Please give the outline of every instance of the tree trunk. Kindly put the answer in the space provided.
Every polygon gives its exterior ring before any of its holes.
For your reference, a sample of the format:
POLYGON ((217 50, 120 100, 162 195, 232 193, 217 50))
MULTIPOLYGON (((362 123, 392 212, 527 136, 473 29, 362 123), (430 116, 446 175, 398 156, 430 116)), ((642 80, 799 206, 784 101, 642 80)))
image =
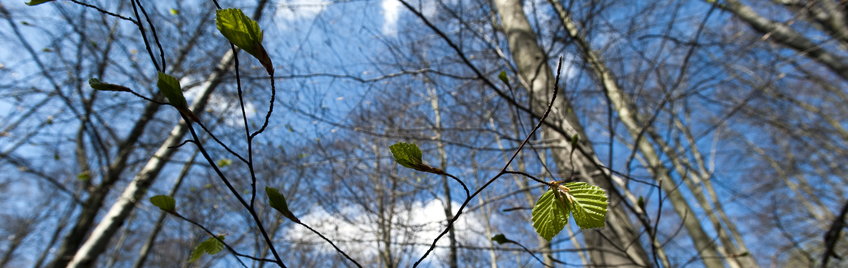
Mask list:
MULTIPOLYGON (((535 112, 540 114, 546 106, 555 86, 551 70, 546 61, 547 57, 539 46, 535 35, 518 0, 494 0, 493 2, 500 17, 503 29, 507 37, 511 55, 522 79, 526 80, 530 86, 528 89, 533 99, 535 112)), ((646 253, 638 241, 638 236, 622 206, 611 206, 608 211, 606 228, 595 230, 586 230, 584 234, 592 266, 646 266, 650 264, 646 253), (634 242, 633 246, 626 247, 634 242)), ((609 190, 609 204, 618 204, 623 201, 612 188, 608 171, 599 168, 599 162, 592 149, 587 146, 582 146, 582 153, 571 154, 572 145, 569 141, 570 137, 563 137, 558 133, 549 128, 544 128, 543 135, 549 138, 558 137, 552 145, 556 149, 552 149, 552 155, 564 179, 569 177, 568 169, 578 171, 573 173, 585 178, 588 182, 609 190)), ((552 124, 559 126, 570 134, 586 137, 582 128, 574 114, 567 111, 568 104, 563 97, 558 98, 548 119, 552 124)))
MULTIPOLYGON (((430 99, 430 103, 434 113, 434 121, 435 135, 434 140, 436 141, 440 164, 439 167, 442 170, 447 170, 447 154, 442 141, 441 122, 441 116, 439 104, 439 97, 435 88, 433 88, 431 84, 427 83, 428 91, 430 99)), ((451 189, 448 181, 448 177, 443 175, 442 178, 442 186, 445 197, 445 202, 444 207, 446 222, 453 218, 451 189)), ((449 243, 449 252, 448 261, 449 267, 454 268, 458 267, 457 256, 457 244, 455 232, 455 228, 451 228, 448 233, 449 243)))
MULTIPOLYGON (((80 247, 67 267, 91 267, 108 244, 109 240, 122 225, 139 200, 143 197, 149 187, 154 181, 164 166, 169 162, 171 157, 176 150, 172 147, 179 145, 188 128, 185 122, 179 122, 170 132, 169 136, 133 179, 93 231, 89 238, 80 247)), ((224 74, 229 68, 233 61, 233 55, 230 50, 223 56, 216 69, 206 80, 205 85, 199 93, 197 99, 192 105, 191 110, 198 114, 203 111, 211 93, 216 89, 222 80, 224 74)))
MULTIPOLYGON (((706 267, 717 268, 725 267, 722 259, 728 257, 728 253, 721 254, 722 250, 715 244, 694 215, 690 205, 680 192, 658 154, 647 138, 637 139, 643 128, 638 122, 643 122, 635 109, 635 105, 617 84, 614 74, 608 69, 598 53, 591 48, 589 43, 581 34, 576 24, 569 14, 559 2, 551 0, 550 2, 554 7, 569 35, 578 46, 582 56, 587 63, 604 90, 630 135, 637 141, 636 148, 645 158, 655 179, 662 182, 661 185, 668 195, 676 212, 681 218, 706 267)), ((686 178, 686 171, 679 161, 673 160, 672 164, 684 180, 701 206, 707 213, 723 244, 729 249, 735 249, 735 245, 730 241, 714 212, 715 208, 707 202, 699 186, 686 178)), ((650 126, 644 126, 649 134, 672 159, 678 159, 673 150, 663 141, 661 136, 655 135, 650 126)), ((742 267, 742 264, 735 259, 727 259, 733 268, 742 267)), ((744 267, 755 267, 757 262, 746 262, 744 267)))
MULTIPOLYGON (((848 80, 848 65, 843 57, 831 53, 821 46, 813 42, 797 31, 782 23, 771 20, 761 16, 748 6, 737 0, 726 0, 728 4, 718 4, 719 7, 732 13, 738 18, 750 25, 753 29, 774 41, 782 45, 793 49, 799 53, 825 66, 843 79, 848 80)), ((839 28, 845 31, 845 25, 839 25, 839 28)))

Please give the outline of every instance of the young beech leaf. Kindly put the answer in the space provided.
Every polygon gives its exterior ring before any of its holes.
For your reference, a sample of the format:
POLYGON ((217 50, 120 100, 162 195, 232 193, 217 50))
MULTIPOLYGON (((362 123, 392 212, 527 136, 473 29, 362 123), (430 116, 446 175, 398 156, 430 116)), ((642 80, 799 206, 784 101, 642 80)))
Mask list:
POLYGON ((532 217, 533 227, 540 236, 549 241, 563 229, 567 223, 569 210, 567 210, 568 206, 564 206, 556 199, 554 190, 550 189, 541 196, 532 210, 532 217))
POLYGON ((423 165, 422 157, 422 153, 420 149, 415 144, 407 143, 397 143, 390 146, 390 150, 393 156, 397 163, 405 167, 415 169, 419 166, 423 165))
POLYGON ((300 223, 299 219, 290 211, 287 205, 285 198, 277 189, 270 187, 266 187, 265 190, 270 203, 271 207, 275 209, 281 213, 287 218, 297 223, 300 223))
POLYGON ((216 14, 216 25, 219 31, 233 44, 257 58, 269 74, 273 74, 273 65, 270 58, 261 43, 263 38, 263 33, 257 22, 251 19, 247 16, 239 9, 232 9, 219 9, 216 14))
POLYGON ((173 105, 179 112, 185 115, 195 121, 199 121, 199 118, 193 114, 189 108, 180 86, 179 81, 174 77, 164 73, 159 72, 157 85, 160 90, 164 96, 168 99, 169 103, 173 105))
POLYGON ((55 0, 34 0, 27 2, 24 4, 31 6, 33 6, 49 2, 53 1, 55 0))
POLYGON ((583 229, 604 227, 608 204, 606 191, 599 187, 583 182, 570 182, 563 185, 571 190, 564 194, 571 196, 568 199, 572 201, 570 204, 572 214, 575 222, 579 227, 583 229))
POLYGON ((197 245, 191 253, 188 262, 193 262, 197 260, 205 254, 213 255, 223 250, 224 244, 217 239, 223 240, 225 238, 222 234, 216 237, 219 239, 211 237, 197 245))
POLYGON ((89 84, 93 89, 105 91, 120 91, 127 92, 131 91, 129 88, 119 85, 107 83, 104 83, 99 80, 95 78, 90 78, 89 80, 89 84))
POLYGON ((423 163, 421 150, 415 144, 407 143, 397 143, 390 146, 390 150, 396 162, 405 167, 424 172, 439 174, 445 174, 442 170, 435 168, 423 163))
POLYGON ((149 199, 152 204, 157 207, 167 212, 175 213, 175 201, 172 197, 164 195, 158 195, 154 196, 149 199))

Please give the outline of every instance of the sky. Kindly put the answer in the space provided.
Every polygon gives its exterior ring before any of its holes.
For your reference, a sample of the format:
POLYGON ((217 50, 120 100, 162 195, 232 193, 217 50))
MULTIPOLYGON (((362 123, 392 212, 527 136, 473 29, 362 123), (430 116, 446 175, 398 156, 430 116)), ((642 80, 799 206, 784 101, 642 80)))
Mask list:
MULTIPOLYGON (((397 37, 400 20, 408 13, 397 0, 361 0, 339 1, 307 0, 283 0, 278 2, 272 17, 263 19, 260 23, 265 32, 265 46, 277 53, 279 74, 286 75, 315 72, 335 73, 340 64, 343 71, 365 78, 381 75, 377 70, 371 69, 371 55, 383 48, 371 45, 381 39, 391 39, 397 37), (286 56, 297 59, 308 57, 313 61, 294 68, 286 68, 286 56), (331 67, 321 68, 322 64, 331 67)), ((300 218, 331 237, 346 239, 359 238, 362 230, 371 228, 361 211, 353 207, 342 207, 341 212, 354 221, 336 225, 333 219, 341 217, 316 206, 300 218)), ((398 238, 417 243, 429 243, 438 233, 441 228, 440 219, 445 217, 442 205, 436 198, 414 203, 399 221, 423 226, 423 232, 398 234, 398 238)), ((36 21, 29 22, 49 29, 53 16, 57 16, 50 5, 64 5, 70 8, 73 4, 63 0, 34 7, 27 7, 22 0, 15 0, 2 3, 10 10, 24 12, 36 21)), ((356 100, 365 88, 328 88, 322 101, 332 108, 334 113, 344 114, 356 104, 338 105, 345 102, 356 100)), ((35 70, 29 59, 19 57, 17 51, 3 48, 0 52, 0 63, 6 73, 0 73, 15 78, 27 75, 35 70)), ((476 211, 466 214, 457 224, 458 230, 474 230, 474 232, 460 232, 461 236, 476 245, 485 246, 490 244, 488 238, 477 234, 482 233, 481 221, 498 219, 483 219, 476 211)), ((228 126, 241 126, 241 118, 227 98, 214 93, 209 102, 209 108, 219 115, 232 114, 223 121, 228 126)), ((316 241, 318 237, 303 230, 300 226, 289 225, 284 235, 295 240, 316 241)), ((25 25, 19 25, 26 39, 38 50, 49 46, 47 40, 35 31, 28 31, 25 25)), ((257 105, 264 111, 266 103, 256 103, 246 102, 247 118, 252 121, 261 119, 257 114, 257 105)), ((271 127, 279 132, 284 124, 311 125, 315 123, 295 118, 286 118, 271 127)), ((14 187, 16 192, 38 191, 26 182, 14 187)), ((293 84, 281 83, 281 93, 314 94, 284 87, 293 84)), ((181 77, 181 85, 189 85, 199 81, 203 77, 181 77)), ((5 113, 16 108, 14 103, 0 102, 0 111, 5 113)), ((423 12, 428 16, 433 16, 437 10, 431 5, 424 5, 423 12)), ((191 103, 199 87, 188 88, 186 96, 191 103)), ((377 252, 365 251, 358 254, 357 258, 373 258, 377 252)), ((168 9, 173 8, 165 4, 149 4, 148 8, 168 9)), ((140 46, 137 61, 149 61, 140 46)), ((21 198, 17 204, 22 209, 32 201, 21 198)), ((335 254, 330 247, 320 247, 321 252, 335 254)), ((445 256, 445 249, 437 249, 434 255, 445 256)), ((424 247, 415 247, 416 253, 424 253, 424 247)), ((164 189, 154 189, 149 193, 161 193, 164 189)), ((459 203, 453 202, 454 211, 459 208, 459 203)), ((439 258, 433 256, 425 265, 439 258)), ((444 239, 438 245, 445 245, 448 239, 444 239)), ((25 149, 20 154, 24 156, 29 155, 25 149)), ((231 260, 220 265, 231 265, 231 260)), ((376 239, 366 235, 366 239, 376 239)), ((341 244, 349 248, 354 246, 341 244)), ((39 250, 33 248, 21 250, 39 250)), ((375 230, 365 230, 371 233, 375 230)))
MULTIPOLYGON (((333 1, 311 0, 276 1, 276 12, 259 22, 265 31, 265 43, 274 57, 279 76, 315 73, 347 74, 364 78, 371 78, 386 74, 373 65, 383 59, 379 55, 387 53, 387 46, 402 33, 404 22, 420 23, 396 0, 347 0, 333 1)), ((348 111, 359 105, 369 89, 357 83, 329 77, 307 79, 291 79, 278 84, 280 92, 286 99, 278 107, 292 107, 302 102, 317 103, 316 107, 326 108, 327 117, 343 123, 348 111)), ((340 211, 353 221, 341 223, 332 219, 341 218, 320 207, 315 207, 299 217, 330 236, 348 238, 363 231, 373 233, 369 226, 360 226, 362 211, 354 207, 342 207, 340 211)), ((292 125, 299 129, 306 129, 305 134, 314 139, 337 132, 336 128, 304 117, 294 116, 279 116, 272 123, 269 133, 287 133, 285 126, 292 125)), ((414 201, 403 221, 431 227, 437 225, 435 220, 445 216, 437 199, 414 201)), ((34 67, 13 50, 0 48, 0 74, 15 78, 25 77, 34 67)), ((55 14, 48 5, 72 5, 66 0, 37 7, 26 7, 23 0, 10 0, 2 3, 12 10, 25 10, 32 18, 54 21, 55 14)), ((475 223, 496 219, 483 219, 479 214, 469 213, 459 223, 459 229, 478 230, 482 227, 475 223)), ((248 120, 255 121, 262 119, 267 102, 247 102, 248 120)), ((231 105, 224 96, 214 94, 209 104, 218 114, 226 114, 231 105)), ((402 238, 414 239, 418 242, 427 243, 437 234, 434 227, 413 235, 409 234, 397 234, 402 238)), ((39 50, 48 45, 48 40, 21 25, 28 40, 39 50)), ((286 235, 305 241, 314 241, 317 237, 306 234, 293 225, 286 228, 286 235)), ((608 45, 617 37, 613 34, 602 32, 593 40, 593 46, 608 45)), ((428 0, 419 5, 426 17, 438 16, 439 10, 428 0)), ((482 232, 468 232, 468 240, 480 245, 489 243, 486 237, 475 235, 482 232)), ((0 101, 0 114, 18 109, 15 103, 0 101)), ((236 114, 223 121, 228 127, 241 125, 241 116, 236 114)), ((568 80, 581 74, 569 65, 563 79, 568 80)), ((182 77, 181 84, 191 84, 199 77, 182 77)), ((162 2, 150 5, 162 10, 173 8, 162 2)), ((712 141, 708 136, 700 145, 704 148, 712 148, 712 141)), ((360 252, 361 258, 373 258, 374 252, 360 252)), ((565 54, 566 63, 577 60, 574 55, 565 54)), ((23 209, 30 200, 23 198, 17 204, 23 209)), ((605 149, 597 149, 601 159, 606 160, 605 149)), ((616 157, 616 168, 622 170, 623 161, 616 157)), ((532 0, 529 4, 544 5, 544 0, 532 0)), ((189 90, 187 94, 190 101, 195 91, 189 90)), ((277 115, 285 114, 285 109, 279 109, 277 115)), ((230 5, 248 1, 230 1, 230 5)), ((628 151, 621 147, 615 147, 616 151, 628 151)), ((531 12, 530 6, 525 6, 525 12, 531 12)), ((321 247, 323 251, 330 252, 329 247, 321 247)), ((441 248, 436 255, 445 255, 441 248)), ((141 57, 139 61, 148 61, 147 57, 141 57)), ((8 28, 0 27, 0 31, 6 32, 8 28)), ((537 16, 550 16, 548 12, 537 16)), ((680 29, 690 29, 686 25, 680 29)))

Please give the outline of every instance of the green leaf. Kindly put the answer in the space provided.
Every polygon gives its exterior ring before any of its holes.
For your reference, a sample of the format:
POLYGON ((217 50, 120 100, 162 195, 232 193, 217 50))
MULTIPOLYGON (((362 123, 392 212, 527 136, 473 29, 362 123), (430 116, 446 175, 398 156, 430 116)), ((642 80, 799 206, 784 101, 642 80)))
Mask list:
POLYGON ((216 237, 219 238, 211 237, 197 245, 191 253, 188 262, 193 262, 197 260, 205 254, 213 255, 223 250, 224 244, 218 239, 222 240, 225 238, 222 234, 216 237))
POLYGON ((415 144, 407 143, 397 143, 389 147, 396 162, 405 167, 419 171, 437 174, 446 174, 443 170, 424 164, 422 160, 422 152, 415 144))
POLYGON ((491 238, 491 240, 499 244, 511 243, 515 243, 515 242, 507 238, 506 237, 504 234, 497 234, 491 238))
POLYGON ((300 223, 300 221, 289 209, 285 198, 277 189, 270 187, 266 187, 265 190, 270 203, 271 207, 275 209, 281 213, 287 218, 297 223, 300 223))
POLYGON ((168 99, 169 103, 173 105, 179 112, 185 115, 195 121, 199 121, 199 118, 193 114, 189 108, 185 98, 178 80, 172 76, 161 72, 159 72, 157 86, 165 97, 168 99))
POLYGON ((564 193, 569 196, 571 211, 576 224, 583 229, 604 227, 608 204, 606 191, 600 187, 583 182, 573 182, 564 184, 570 191, 564 193))
POLYGON ((407 143, 397 143, 390 146, 390 149, 396 162, 401 165, 408 168, 416 169, 423 164, 422 157, 422 153, 420 149, 415 144, 407 143))
POLYGON ((49 2, 53 1, 55 0, 35 0, 24 3, 27 5, 32 6, 33 6, 49 2))
POLYGON ((216 162, 219 167, 224 167, 228 166, 232 164, 232 160, 228 159, 222 159, 216 162))
POLYGON ((170 8, 169 11, 170 14, 173 15, 179 15, 180 11, 179 13, 179 10, 172 8, 170 8))
POLYGON ((171 104, 177 107, 188 107, 187 103, 182 91, 178 80, 172 76, 161 72, 159 72, 157 85, 161 92, 168 100, 171 104))
POLYGON ((154 196, 149 199, 152 204, 157 207, 167 212, 175 213, 176 212, 175 207, 176 204, 174 199, 172 197, 165 195, 157 195, 155 196, 154 196))
POLYGON ((99 79, 94 78, 90 78, 88 82, 91 87, 96 90, 109 91, 119 91, 128 92, 132 91, 129 88, 119 85, 101 82, 99 79))
POLYGON ((273 65, 270 58, 261 43, 263 38, 263 33, 257 22, 251 19, 247 16, 239 9, 234 9, 225 9, 217 10, 216 17, 216 25, 219 31, 233 44, 257 58, 269 74, 273 74, 273 65))
POLYGON ((499 73, 498 78, 505 84, 509 84, 509 81, 507 73, 504 71, 503 71, 499 73))
POLYGON ((561 202, 555 196, 554 190, 550 189, 541 196, 532 210, 532 217, 533 227, 539 235, 549 241, 563 229, 567 223, 569 210, 567 206, 563 206, 561 202))

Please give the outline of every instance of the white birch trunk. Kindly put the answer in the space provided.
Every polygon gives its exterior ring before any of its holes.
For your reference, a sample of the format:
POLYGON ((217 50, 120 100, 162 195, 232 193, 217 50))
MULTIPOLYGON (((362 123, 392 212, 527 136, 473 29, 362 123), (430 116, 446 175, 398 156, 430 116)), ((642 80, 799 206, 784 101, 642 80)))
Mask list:
MULTIPOLYGON (((507 37, 512 58, 517 66, 521 77, 530 85, 529 90, 534 101, 535 112, 541 114, 547 104, 555 85, 551 69, 546 62, 547 57, 540 47, 519 1, 515 0, 492 0, 501 20, 503 30, 507 37)), ((597 230, 587 230, 584 234, 592 266, 645 266, 650 264, 647 255, 639 242, 627 248, 633 242, 638 240, 637 233, 631 224, 628 215, 621 206, 611 206, 607 215, 607 227, 597 230)), ((549 128, 543 128, 543 135, 549 138, 558 137, 551 145, 557 148, 567 148, 552 150, 552 155, 562 175, 568 175, 570 169, 591 183, 612 191, 608 170, 598 169, 596 163, 600 163, 590 146, 582 146, 586 155, 577 153, 572 156, 569 149, 573 146, 569 141, 570 137, 564 137, 549 128)), ((568 104, 562 95, 554 105, 549 121, 565 130, 571 135, 577 134, 581 137, 586 137, 575 115, 567 111, 568 104)), ((621 202, 621 197, 611 193, 608 200, 612 205, 621 202)))
MULTIPOLYGON (((102 219, 76 253, 67 267, 92 267, 96 259, 104 250, 112 237, 121 227, 137 203, 145 194, 147 190, 176 150, 172 147, 180 144, 187 129, 185 122, 180 122, 171 130, 169 135, 144 166, 136 175, 102 219)), ((216 71, 206 78, 196 100, 192 105, 191 110, 198 114, 202 112, 211 94, 219 85, 223 76, 232 64, 234 58, 232 52, 228 51, 222 58, 217 67, 216 71)))

